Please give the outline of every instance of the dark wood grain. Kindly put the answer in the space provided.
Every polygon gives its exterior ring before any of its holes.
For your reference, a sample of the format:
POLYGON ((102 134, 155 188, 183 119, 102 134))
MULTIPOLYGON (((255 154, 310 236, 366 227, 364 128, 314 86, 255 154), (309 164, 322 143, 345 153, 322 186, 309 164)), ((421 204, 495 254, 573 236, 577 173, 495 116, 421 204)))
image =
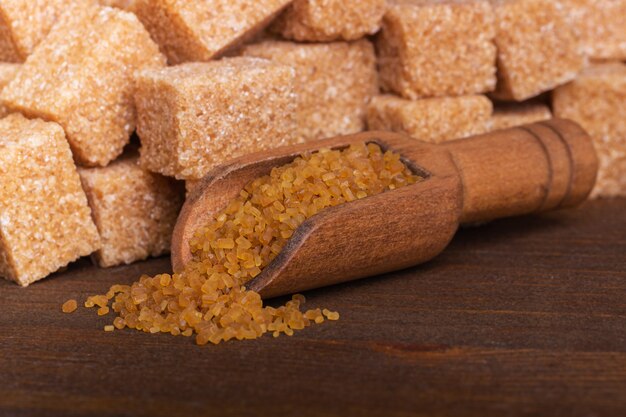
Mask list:
POLYGON ((82 309, 71 315, 61 314, 59 305, 68 298, 104 292, 111 283, 133 281, 139 274, 166 271, 170 260, 163 258, 127 267, 99 271, 84 260, 64 272, 24 289, 8 282, 0 282, 0 416, 132 416, 264 415, 409 416, 622 416, 626 415, 626 199, 587 203, 581 209, 493 222, 482 227, 460 230, 450 247, 434 261, 409 270, 308 292, 309 305, 339 309, 342 320, 305 329, 294 336, 198 347, 188 338, 145 334, 128 330, 105 334, 101 328, 112 319, 97 317, 94 311, 82 309))

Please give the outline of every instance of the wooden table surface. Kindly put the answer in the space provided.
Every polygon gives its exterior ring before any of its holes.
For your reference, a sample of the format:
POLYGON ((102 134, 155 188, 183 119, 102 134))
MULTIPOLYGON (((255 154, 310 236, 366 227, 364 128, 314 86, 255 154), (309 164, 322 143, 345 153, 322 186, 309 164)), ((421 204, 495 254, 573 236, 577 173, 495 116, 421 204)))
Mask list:
POLYGON ((94 310, 81 309, 69 316, 60 313, 60 304, 71 297, 83 301, 87 295, 104 292, 112 283, 131 283, 141 274, 167 271, 168 258, 107 270, 99 270, 83 260, 64 272, 24 289, 7 282, 0 282, 0 416, 136 416, 263 415, 332 416, 372 415, 387 416, 424 415, 447 416, 626 416, 626 199, 587 203, 581 209, 530 217, 497 221, 482 227, 461 230, 448 250, 437 259, 417 268, 307 293, 309 305, 337 309, 342 319, 306 329, 293 336, 199 347, 188 338, 146 334, 130 330, 106 333, 101 330, 113 317, 97 317, 94 310))

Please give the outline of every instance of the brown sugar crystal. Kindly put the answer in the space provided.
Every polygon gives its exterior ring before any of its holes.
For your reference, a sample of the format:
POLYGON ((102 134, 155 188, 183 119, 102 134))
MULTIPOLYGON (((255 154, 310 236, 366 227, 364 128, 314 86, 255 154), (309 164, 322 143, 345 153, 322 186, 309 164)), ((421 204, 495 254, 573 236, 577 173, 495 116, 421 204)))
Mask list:
POLYGON ((253 37, 270 23, 273 18, 289 4, 291 0, 199 0, 195 1, 183 0, 137 0, 135 11, 167 57, 170 64, 177 64, 193 61, 208 61, 222 54, 227 50, 253 37))
POLYGON ((250 153, 296 142, 296 96, 294 92, 295 71, 290 67, 258 58, 236 57, 205 63, 193 63, 160 69, 141 72, 136 79, 137 91, 136 98, 138 117, 137 132, 141 142, 140 155, 140 164, 148 170, 185 180, 202 178, 213 168, 233 158, 250 153))
POLYGON ((35 48, 46 36, 62 13, 76 6, 82 6, 90 4, 91 0, 1 0, 0 5, 0 61, 21 63, 33 52, 35 48))
POLYGON ((552 115, 549 107, 541 102, 531 101, 530 102, 514 103, 497 103, 494 107, 493 114, 489 123, 489 130, 496 130, 508 128, 550 119, 552 115))
POLYGON ((333 312, 327 309, 323 309, 322 312, 325 317, 329 320, 338 320, 340 316, 338 312, 333 312))
POLYGON ((369 130, 387 130, 404 133, 420 140, 435 143, 482 133, 488 131, 488 123, 492 113, 492 102, 483 95, 452 97, 431 98, 412 101, 389 95, 382 95, 373 98, 368 108, 367 118, 369 130))
POLYGON ((145 259, 150 256, 158 256, 169 252, 172 232, 183 200, 183 189, 176 181, 145 170, 138 166, 138 157, 131 153, 105 167, 79 169, 82 185, 87 195, 94 219, 102 241, 102 247, 93 255, 99 266, 104 267, 126 264, 145 259))
POLYGON ((70 299, 65 302, 62 306, 62 312, 65 313, 71 313, 75 311, 78 307, 77 301, 74 299, 70 299))
POLYGON ((567 23, 564 11, 558 7, 558 3, 552 0, 493 0, 496 17, 496 35, 495 40, 498 50, 498 84, 493 96, 499 99, 521 101, 535 96, 574 79, 583 67, 585 61, 572 27, 567 23))
POLYGON ((271 29, 279 33, 285 38, 300 41, 328 42, 338 40, 356 40, 375 33, 379 30, 382 18, 387 8, 387 0, 295 0, 278 18, 271 29))
POLYGON ((626 0, 558 0, 565 12, 565 17, 579 39, 584 53, 592 59, 601 60, 617 59, 618 60, 626 60, 626 0))
POLYGON ((194 257, 181 274, 163 274, 152 277, 144 276, 130 286, 114 285, 106 295, 90 297, 85 306, 105 306, 112 300, 112 309, 117 315, 113 323, 116 328, 128 327, 146 332, 190 336, 195 332, 197 344, 218 343, 232 339, 254 339, 270 331, 276 338, 281 334, 289 335, 312 324, 340 318, 338 313, 319 309, 300 311, 306 299, 301 295, 295 295, 284 305, 277 308, 264 306, 259 294, 245 288, 246 282, 259 274, 280 252, 296 228, 306 219, 327 208, 411 184, 419 180, 401 161, 398 154, 383 151, 375 144, 352 145, 346 150, 323 150, 296 158, 292 163, 274 168, 270 174, 253 180, 213 220, 197 231, 190 243, 194 257))
POLYGON ((100 242, 70 151, 62 129, 59 125, 38 120, 29 120, 18 114, 12 114, 0 120, 0 276, 14 281, 23 286, 43 278, 82 256, 87 256, 99 248, 100 242))
POLYGON ((364 130, 366 106, 373 95, 377 94, 378 88, 375 53, 372 44, 364 39, 356 42, 339 42, 319 44, 302 44, 280 41, 267 41, 247 46, 243 51, 244 55, 264 58, 293 67, 296 71, 297 116, 298 136, 305 141, 326 138, 344 134, 352 134, 364 130))
POLYGON ((620 63, 606 63, 594 65, 588 68, 574 81, 558 88, 553 92, 552 103, 555 117, 566 118, 576 121, 592 136, 599 159, 599 164, 598 178, 591 196, 598 197, 605 197, 626 196, 626 120, 624 111, 626 107, 626 64, 620 63))
POLYGON ((383 24, 377 40, 381 86, 384 90, 398 94, 409 99, 477 94, 492 91, 496 84, 496 49, 493 42, 495 34, 494 14, 489 1, 475 0, 398 0, 392 3, 383 20, 383 24))
POLYGON ((37 117, 59 123, 64 129, 77 162, 86 166, 104 166, 121 154, 135 126, 135 118, 133 76, 136 69, 162 67, 166 62, 147 32, 133 14, 108 7, 95 6, 91 7, 75 7, 63 15, 50 33, 23 65, 16 77, 1 93, 3 104, 13 111, 18 111, 30 117, 37 117))

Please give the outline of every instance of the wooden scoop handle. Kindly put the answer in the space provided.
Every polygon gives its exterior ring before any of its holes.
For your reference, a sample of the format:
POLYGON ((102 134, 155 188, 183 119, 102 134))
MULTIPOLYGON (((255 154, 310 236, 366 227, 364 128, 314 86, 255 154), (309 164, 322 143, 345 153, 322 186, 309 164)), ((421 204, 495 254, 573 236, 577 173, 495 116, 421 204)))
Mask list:
POLYGON ((575 123, 567 120, 555 119, 547 121, 449 142, 443 145, 452 154, 463 184, 463 208, 461 223, 474 223, 504 217, 520 215, 577 205, 587 197, 595 183, 598 162, 591 139, 585 131, 575 123))

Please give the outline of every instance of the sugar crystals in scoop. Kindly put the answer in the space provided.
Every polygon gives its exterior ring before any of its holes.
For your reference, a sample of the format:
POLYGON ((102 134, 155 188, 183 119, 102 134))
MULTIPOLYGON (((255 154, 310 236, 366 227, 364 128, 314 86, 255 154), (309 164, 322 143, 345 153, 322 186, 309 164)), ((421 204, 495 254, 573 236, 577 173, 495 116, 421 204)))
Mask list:
POLYGON ((260 273, 281 251, 297 227, 307 219, 324 209, 411 184, 420 180, 402 162, 399 155, 389 151, 384 153, 377 144, 359 144, 344 150, 323 150, 296 158, 292 163, 272 169, 270 174, 256 179, 246 185, 237 198, 233 200, 206 225, 198 229, 190 242, 193 258, 181 273, 144 276, 130 285, 114 285, 107 294, 90 297, 84 305, 88 307, 99 306, 99 313, 104 312, 112 299, 111 308, 117 315, 112 325, 118 329, 128 327, 146 332, 188 336, 195 334, 197 344, 218 343, 235 338, 239 340, 257 338, 270 331, 276 338, 283 333, 290 336, 296 331, 325 320, 337 320, 340 314, 324 309, 300 310, 305 301, 304 295, 295 295, 284 305, 277 308, 264 306, 259 294, 246 289, 245 284, 260 273))

